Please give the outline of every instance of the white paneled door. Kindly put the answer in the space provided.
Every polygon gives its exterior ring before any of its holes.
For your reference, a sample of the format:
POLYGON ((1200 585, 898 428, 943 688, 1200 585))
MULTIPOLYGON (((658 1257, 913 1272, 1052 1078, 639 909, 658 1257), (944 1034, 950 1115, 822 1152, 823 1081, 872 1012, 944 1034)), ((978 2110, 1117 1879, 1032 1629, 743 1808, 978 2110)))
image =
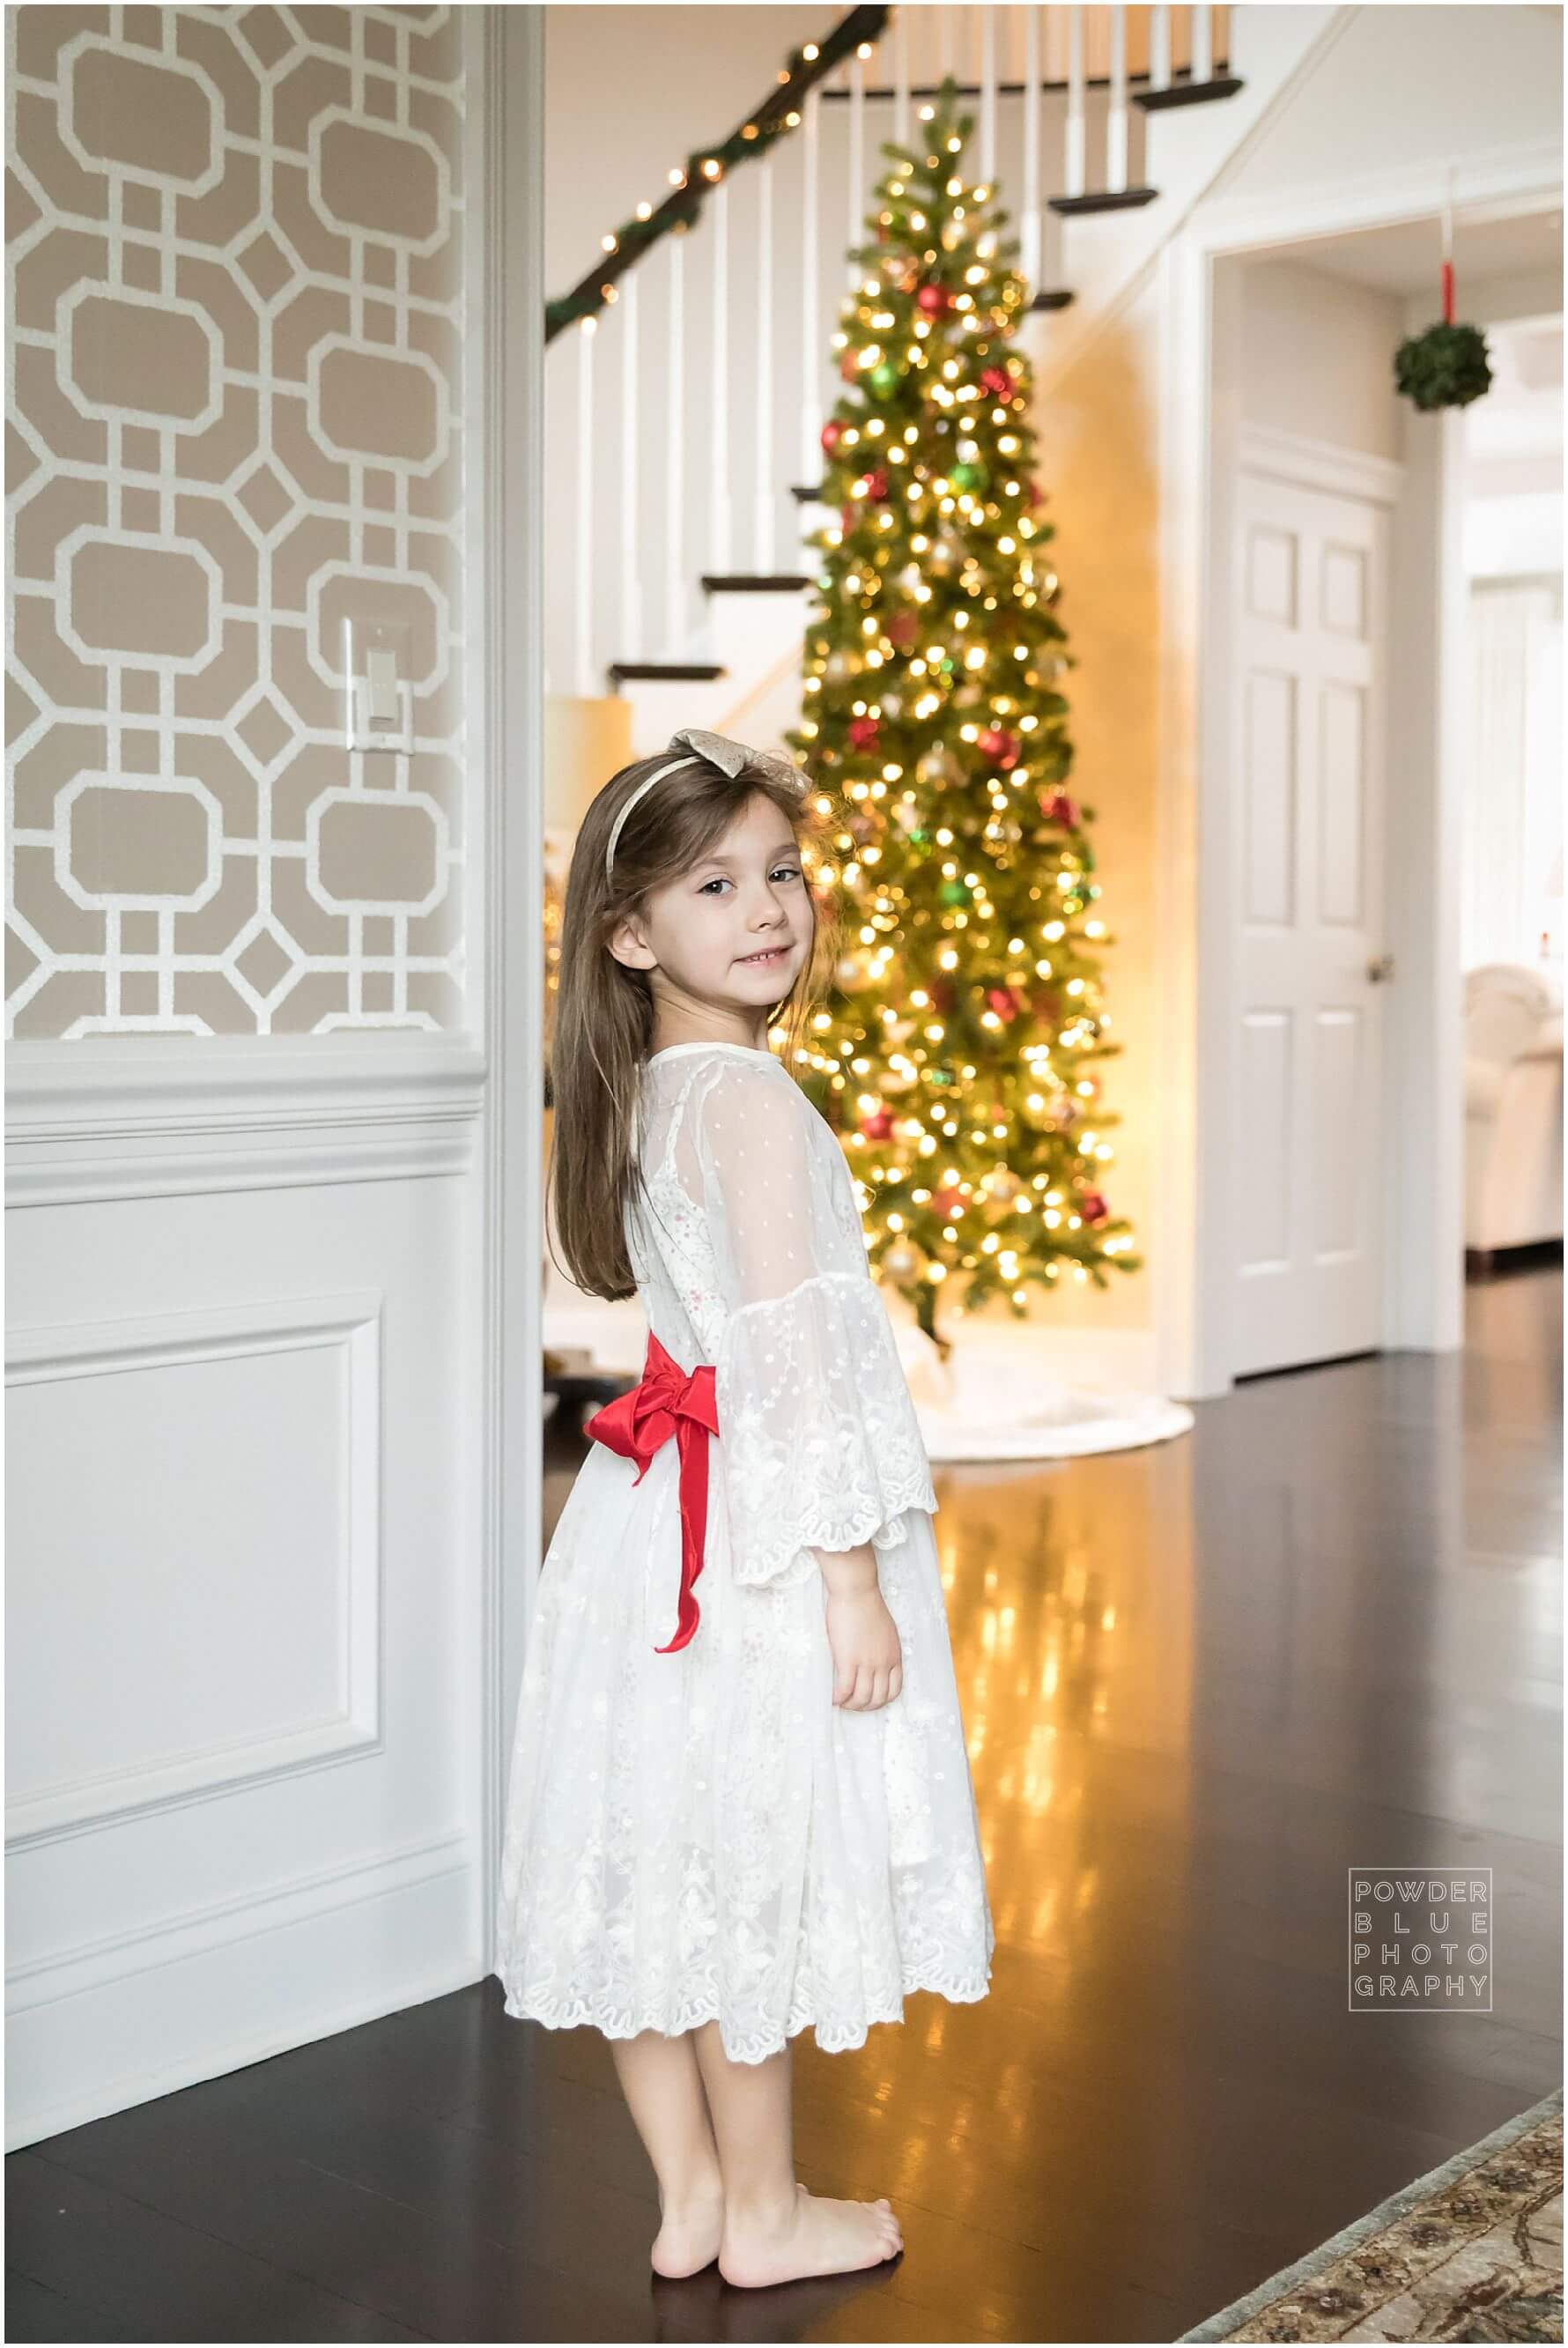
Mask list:
POLYGON ((1375 1349, 1381 1341, 1383 1005, 1397 975, 1389 966, 1383 925, 1388 513, 1374 502, 1245 469, 1238 482, 1233 769, 1237 788, 1235 886, 1238 1021, 1233 1060, 1235 1328, 1231 1368, 1238 1375, 1375 1349))

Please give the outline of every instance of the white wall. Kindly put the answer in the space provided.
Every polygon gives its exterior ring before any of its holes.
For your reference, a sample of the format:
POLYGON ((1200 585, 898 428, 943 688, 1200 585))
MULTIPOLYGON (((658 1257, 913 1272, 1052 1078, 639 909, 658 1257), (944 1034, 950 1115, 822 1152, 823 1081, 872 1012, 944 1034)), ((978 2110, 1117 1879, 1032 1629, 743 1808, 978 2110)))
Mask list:
POLYGON ((549 296, 565 292, 600 256, 600 238, 633 215, 640 200, 657 204, 668 191, 667 173, 705 140, 726 138, 762 99, 792 50, 825 35, 843 13, 830 5, 723 6, 569 5, 545 10, 547 88, 545 273, 549 296))
POLYGON ((1271 259, 1245 264, 1242 299, 1242 419, 1396 461, 1403 458, 1403 406, 1393 386, 1393 354, 1403 334, 1400 297, 1339 277, 1300 259, 1271 259))
POLYGON ((1313 190, 1348 197, 1389 182, 1416 162, 1472 170, 1487 158, 1562 142, 1562 10, 1516 5, 1438 6, 1376 5, 1348 9, 1344 33, 1296 85, 1248 152, 1230 166, 1211 197, 1260 210, 1285 193, 1313 190))
MULTIPOLYGON (((1442 427, 1409 415, 1389 388, 1397 341, 1434 314, 1434 294, 1409 303, 1323 280, 1300 251, 1286 260, 1268 249, 1404 219, 1433 221, 1452 170, 1458 203, 1512 201, 1522 186, 1561 198, 1561 15, 1522 7, 1375 7, 1348 10, 1188 216, 1170 270, 1153 264, 1101 318, 1094 339, 1061 372, 1051 372, 1050 321, 1036 328, 1044 384, 1038 417, 1064 618, 1080 664, 1070 681, 1081 792, 1096 808, 1105 916, 1121 941, 1108 958, 1108 999, 1129 1054, 1107 1070, 1107 1092, 1124 1117, 1109 1191, 1149 1244, 1148 1273, 1105 1294, 1070 1293, 1057 1302, 1068 1325, 1148 1327, 1173 1392, 1210 1391, 1202 1293, 1226 1238, 1205 1220, 1207 1135, 1201 1077, 1200 921, 1213 885, 1201 810, 1208 619, 1203 609, 1204 483, 1213 436, 1246 421, 1274 421, 1410 463, 1419 495, 1434 494, 1449 466, 1442 427), (1235 248, 1245 255, 1260 297, 1251 364, 1223 417, 1205 407, 1209 324, 1202 310, 1204 255, 1235 248), (1292 361, 1266 346, 1283 334, 1292 361)), ((1426 705, 1433 739, 1406 738, 1419 764, 1456 714, 1435 680, 1460 654, 1450 616, 1430 606, 1399 644, 1395 668, 1421 664, 1411 692, 1426 705)), ((1430 1070, 1453 1024, 1430 973, 1406 967, 1428 1028, 1408 1059, 1430 1070)), ((1441 1252, 1441 1236, 1416 1231, 1411 1253, 1441 1252)))

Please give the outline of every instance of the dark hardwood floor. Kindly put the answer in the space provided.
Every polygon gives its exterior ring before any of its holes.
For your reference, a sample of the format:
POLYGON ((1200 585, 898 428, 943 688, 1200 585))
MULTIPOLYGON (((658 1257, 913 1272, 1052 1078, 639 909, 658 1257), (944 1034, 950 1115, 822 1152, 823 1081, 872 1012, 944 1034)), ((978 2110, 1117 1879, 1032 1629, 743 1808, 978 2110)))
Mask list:
POLYGON ((1463 1356, 1391 1355, 1256 1381, 1199 1410, 1192 1437, 1139 1452, 1046 1467, 938 1471, 939 1530, 999 1939, 991 1996, 969 2008, 920 1996, 857 2053, 827 2056, 795 2042, 801 2168, 815 2189, 894 2199, 907 2246, 894 2268, 757 2294, 650 2276, 654 2192, 601 2040, 507 2021, 495 1980, 37 2144, 9 2157, 8 2340, 1167 2341, 1552 2089, 1561 2079, 1560 1266, 1472 1286, 1463 1356), (1347 2011, 1346 1869, 1460 1864, 1494 1870, 1495 2002, 1490 2015, 1347 2011))

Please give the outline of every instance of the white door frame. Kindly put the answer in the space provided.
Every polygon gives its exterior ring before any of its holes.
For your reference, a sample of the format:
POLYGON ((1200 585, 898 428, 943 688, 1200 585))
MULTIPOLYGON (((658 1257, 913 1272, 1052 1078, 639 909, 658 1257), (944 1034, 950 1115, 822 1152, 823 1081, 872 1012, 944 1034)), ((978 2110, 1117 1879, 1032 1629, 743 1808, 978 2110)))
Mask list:
MULTIPOLYGON (((1160 1382, 1184 1396, 1222 1394, 1232 1385, 1227 1314, 1237 1153, 1231 1128, 1235 990, 1229 887, 1235 809, 1228 757, 1230 488, 1237 469, 1240 424, 1235 326, 1220 263, 1319 237, 1440 215, 1450 185, 1447 161, 1379 173, 1374 179, 1199 207, 1159 256, 1164 332, 1160 438, 1162 610, 1160 814, 1156 844, 1163 1095, 1158 1159, 1164 1172, 1150 1234, 1160 1382)), ((1388 823, 1401 852, 1389 858, 1387 940, 1398 973, 1384 1012, 1389 1146, 1386 1171, 1385 1345, 1448 1351, 1462 1343, 1462 1058, 1458 885, 1464 693, 1460 413, 1421 418, 1413 415, 1403 494, 1394 511, 1388 823)), ((1540 147, 1463 160, 1454 169, 1453 206, 1459 226, 1561 206, 1561 153, 1540 147)))
POLYGON ((543 916, 543 395, 544 12, 540 5, 479 6, 464 11, 470 114, 470 204, 483 226, 469 241, 469 656, 477 688, 470 703, 470 770, 476 815, 470 937, 487 1059, 478 1215, 468 1258, 475 1270, 476 1393, 471 1485, 481 1591, 477 1684, 482 1890, 478 1928, 481 1979, 491 1972, 500 1844, 515 1706, 542 1549, 543 916))

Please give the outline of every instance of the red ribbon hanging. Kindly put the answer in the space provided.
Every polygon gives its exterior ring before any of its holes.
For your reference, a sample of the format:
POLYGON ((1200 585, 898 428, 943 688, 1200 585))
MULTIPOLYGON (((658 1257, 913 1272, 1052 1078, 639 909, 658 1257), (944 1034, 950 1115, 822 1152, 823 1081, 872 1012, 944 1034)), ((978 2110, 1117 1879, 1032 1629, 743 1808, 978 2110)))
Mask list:
POLYGON ((641 1382, 584 1422, 587 1435, 637 1463, 639 1483, 656 1453, 673 1434, 678 1444, 682 1556, 678 1628, 670 1643, 654 1651, 667 1654, 688 1645, 701 1621, 693 1587, 703 1567, 709 1471, 707 1437, 718 1434, 714 1366, 704 1363, 685 1373, 650 1330, 641 1382))

